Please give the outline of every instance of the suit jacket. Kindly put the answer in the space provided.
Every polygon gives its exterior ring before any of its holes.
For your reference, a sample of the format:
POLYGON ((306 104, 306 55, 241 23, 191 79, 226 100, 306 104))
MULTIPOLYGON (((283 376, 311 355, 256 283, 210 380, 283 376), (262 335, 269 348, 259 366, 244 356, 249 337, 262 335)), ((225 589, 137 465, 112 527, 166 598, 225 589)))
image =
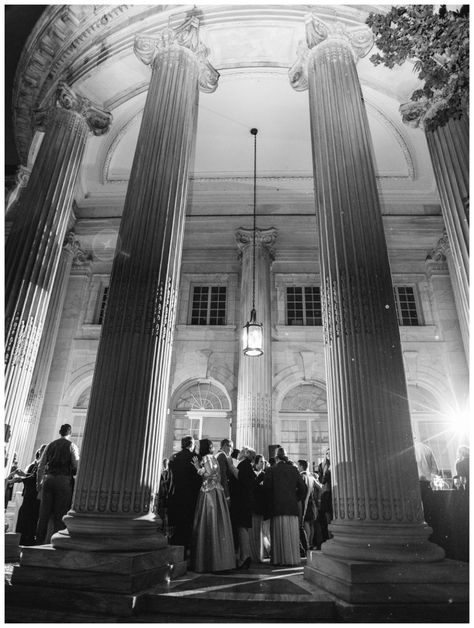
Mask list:
POLYGON ((170 482, 168 500, 168 517, 171 525, 175 525, 181 521, 192 521, 202 480, 195 467, 192 461, 193 457, 196 455, 187 449, 183 449, 172 457, 169 464, 170 476, 170 482))
POLYGON ((290 463, 283 462, 279 462, 266 470, 264 481, 264 487, 268 509, 272 516, 299 516, 298 502, 304 500, 307 492, 307 488, 297 468, 290 463))

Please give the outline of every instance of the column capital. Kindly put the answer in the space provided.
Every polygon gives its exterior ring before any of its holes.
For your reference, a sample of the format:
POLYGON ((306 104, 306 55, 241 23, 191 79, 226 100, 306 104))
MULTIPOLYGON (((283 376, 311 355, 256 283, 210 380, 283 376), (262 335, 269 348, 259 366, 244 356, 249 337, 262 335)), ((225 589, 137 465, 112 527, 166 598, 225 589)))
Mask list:
POLYGON ((136 36, 134 46, 134 51, 136 55, 144 64, 153 67, 155 60, 163 53, 172 50, 184 49, 192 53, 199 67, 199 75, 198 82, 200 91, 211 93, 217 89, 219 74, 208 60, 209 49, 199 38, 199 19, 195 16, 191 16, 182 25, 175 29, 168 27, 164 29, 155 37, 136 36))
POLYGON ((20 165, 17 170, 16 175, 15 182, 15 186, 10 192, 7 197, 6 202, 5 214, 7 214, 11 207, 15 204, 18 199, 20 195, 22 190, 27 186, 31 173, 31 169, 26 166, 20 165))
POLYGON ((305 20, 306 39, 299 42, 297 52, 297 60, 289 71, 290 84, 297 91, 305 91, 308 87, 308 61, 314 51, 324 49, 328 58, 334 61, 338 59, 344 51, 349 52, 355 63, 361 58, 368 54, 373 45, 374 39, 371 29, 367 27, 353 29, 349 29, 343 24, 338 22, 333 25, 328 25, 313 14, 309 14, 305 20))
MULTIPOLYGON (((267 229, 256 229, 255 234, 255 243, 257 247, 261 247, 267 250, 270 255, 271 259, 274 259, 274 247, 277 237, 279 231, 275 228, 271 228, 267 229)), ((246 228, 239 228, 235 233, 236 242, 240 252, 240 255, 246 249, 253 244, 253 236, 254 230, 246 228)))
POLYGON ((427 254, 426 261, 431 260, 437 262, 445 262, 450 250, 450 245, 447 233, 445 230, 443 234, 436 244, 434 248, 427 254))
POLYGON ((75 267, 79 267, 84 265, 90 262, 90 257, 81 247, 81 243, 77 238, 75 232, 71 230, 67 234, 64 243, 63 247, 63 251, 71 256, 72 263, 75 267))
POLYGON ((65 83, 62 80, 58 85, 55 95, 53 104, 36 110, 35 115, 35 125, 41 130, 45 130, 51 119, 54 112, 58 109, 75 113, 84 118, 91 132, 97 136, 103 135, 108 132, 112 119, 112 114, 101 109, 87 98, 80 96, 65 83))
POLYGON ((401 104, 399 108, 403 123, 412 128, 419 128, 423 130, 433 130, 433 122, 440 110, 449 109, 449 100, 445 95, 443 90, 434 90, 431 98, 424 96, 415 101, 411 101, 401 104))

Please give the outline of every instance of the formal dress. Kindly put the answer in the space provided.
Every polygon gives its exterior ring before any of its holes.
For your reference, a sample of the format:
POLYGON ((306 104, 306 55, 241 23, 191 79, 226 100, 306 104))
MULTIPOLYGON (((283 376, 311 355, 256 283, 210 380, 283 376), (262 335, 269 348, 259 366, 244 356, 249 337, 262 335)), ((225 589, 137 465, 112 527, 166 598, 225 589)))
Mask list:
POLYGON ((37 481, 37 474, 38 462, 36 461, 29 465, 26 471, 27 475, 22 481, 24 486, 22 495, 23 499, 22 504, 19 510, 16 528, 16 532, 21 533, 20 541, 20 545, 34 545, 35 541, 36 529, 39 515, 40 503, 38 496, 36 483, 37 481))
POLYGON ((218 461, 210 454, 202 458, 203 482, 199 494, 194 518, 191 566, 192 570, 198 572, 212 572, 229 570, 236 568, 236 562, 229 510, 224 490, 220 481, 220 473, 218 461))

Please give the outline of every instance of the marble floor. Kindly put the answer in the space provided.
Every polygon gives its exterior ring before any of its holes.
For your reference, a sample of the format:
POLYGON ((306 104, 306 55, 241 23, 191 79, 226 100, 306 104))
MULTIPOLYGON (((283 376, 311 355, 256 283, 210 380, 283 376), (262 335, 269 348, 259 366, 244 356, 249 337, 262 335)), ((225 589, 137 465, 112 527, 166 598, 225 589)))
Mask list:
MULTIPOLYGON (((84 613, 22 608, 6 608, 6 622, 51 623, 148 623, 180 623, 267 622, 278 623, 285 622, 332 621, 335 612, 333 600, 329 594, 316 591, 303 577, 303 561, 300 567, 274 567, 267 562, 252 566, 247 570, 237 570, 215 574, 199 574, 191 572, 172 580, 168 584, 156 586, 137 600, 134 618, 106 617, 84 613)), ((14 563, 6 563, 5 568, 5 580, 9 583, 14 563)))
MULTIPOLYGON (((31 607, 27 604, 15 605, 7 603, 10 596, 6 595, 5 619, 6 623, 166 623, 279 623, 295 624, 308 623, 431 623, 467 623, 468 609, 440 611, 425 604, 389 605, 367 605, 358 610, 344 604, 303 578, 304 558, 300 567, 276 567, 266 563, 251 566, 249 570, 224 572, 217 574, 198 574, 189 571, 165 584, 154 587, 141 596, 137 596, 133 616, 124 617, 119 615, 95 613, 93 609, 76 605, 76 610, 52 610, 31 607)), ((5 581, 8 588, 14 563, 6 563, 5 568, 5 581)))

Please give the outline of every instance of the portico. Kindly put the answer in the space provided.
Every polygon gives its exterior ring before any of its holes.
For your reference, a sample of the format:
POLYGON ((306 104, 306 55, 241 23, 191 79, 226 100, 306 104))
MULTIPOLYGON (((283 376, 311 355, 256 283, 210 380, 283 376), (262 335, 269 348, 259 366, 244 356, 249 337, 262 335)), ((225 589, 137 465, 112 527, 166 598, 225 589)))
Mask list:
MULTIPOLYGON (((412 260, 404 258, 399 215, 434 245, 443 225, 441 212, 433 210, 427 227, 420 227, 427 208, 439 203, 430 168, 412 159, 412 144, 426 157, 427 151, 413 129, 402 132, 392 121, 401 94, 382 95, 385 77, 369 80, 371 33, 363 23, 363 8, 319 9, 307 17, 300 8, 209 7, 190 11, 136 6, 126 8, 78 9, 79 29, 105 28, 102 37, 111 47, 111 68, 101 64, 92 72, 89 42, 77 54, 67 90, 94 96, 94 112, 114 134, 94 149, 82 143, 84 166, 75 153, 63 161, 74 163, 79 193, 64 202, 64 215, 74 207, 75 233, 98 273, 110 275, 103 320, 84 318, 84 302, 73 311, 65 294, 64 306, 76 323, 74 355, 53 354, 43 421, 55 422, 51 406, 62 359, 80 365, 78 355, 94 357, 94 373, 73 504, 65 520, 67 530, 52 537, 52 549, 28 548, 12 581, 17 591, 34 583, 44 559, 56 586, 67 575, 69 588, 97 600, 99 590, 105 613, 119 600, 126 615, 146 589, 186 570, 180 550, 167 545, 151 508, 162 461, 175 437, 169 401, 183 383, 201 379, 225 388, 235 412, 231 429, 238 446, 249 444, 266 454, 282 427, 274 424, 276 389, 285 378, 299 384, 324 378, 328 393, 329 440, 333 458, 335 519, 331 528, 334 536, 318 554, 309 554, 305 578, 350 604, 386 604, 389 589, 401 605, 407 592, 407 574, 412 574, 420 601, 436 604, 442 579, 445 595, 464 605, 466 570, 443 558, 443 550, 428 541, 430 530, 423 521, 414 453, 404 354, 392 285, 394 268, 402 275, 412 260), (261 126, 251 115, 261 116, 264 131, 259 139, 266 152, 260 180, 257 269, 259 309, 264 319, 266 353, 250 363, 237 353, 242 316, 249 310, 250 154, 246 147, 249 126, 261 126), (301 276, 318 277, 322 310, 321 338, 311 336, 309 349, 302 337, 304 326, 293 332, 275 302, 274 282, 279 273, 294 274, 294 284, 304 287, 301 276), (191 322, 196 287, 209 284, 210 266, 225 289, 225 323, 195 330, 191 322), (215 123, 226 118, 226 102, 240 87, 248 90, 251 106, 229 122, 236 136, 229 159, 225 133, 216 133, 215 123), (266 108, 283 89, 283 78, 288 89, 285 102, 294 104, 293 128, 272 135, 279 125, 278 117, 265 125, 266 108), (104 247, 106 227, 117 236, 117 249, 108 261, 98 254, 104 247), (182 284, 190 286, 188 313, 181 309, 182 284), (383 147, 388 137, 396 150, 389 165, 383 147), (274 160, 273 150, 281 156, 281 145, 289 147, 287 157, 274 160), (363 70, 355 69, 358 58, 365 59, 363 70), (121 67, 129 83, 120 85, 121 67), (216 174, 218 157, 225 161, 216 174), (107 30, 109 18, 117 30, 107 30)), ((20 106, 16 127, 24 157, 33 141, 26 114, 52 86, 48 80, 20 106)), ((49 151, 46 135, 21 200, 31 198, 34 182, 47 177, 49 151)), ((19 446, 26 395, 12 396, 11 447, 19 446)), ((451 366, 468 379, 464 352, 459 345, 451 366)), ((427 361, 421 346, 416 349, 417 373, 427 361)), ((45 13, 43 26, 59 19, 53 10, 45 13)), ((58 51, 50 67, 67 63, 58 51)), ((67 224, 63 218, 57 237, 63 241, 67 224)), ((31 58, 24 56, 21 76, 26 75, 31 58)), ((418 271, 423 253, 411 253, 418 271)), ((45 259, 38 257, 32 268, 40 270, 45 259)), ((63 183, 72 193, 74 180, 63 183)))

